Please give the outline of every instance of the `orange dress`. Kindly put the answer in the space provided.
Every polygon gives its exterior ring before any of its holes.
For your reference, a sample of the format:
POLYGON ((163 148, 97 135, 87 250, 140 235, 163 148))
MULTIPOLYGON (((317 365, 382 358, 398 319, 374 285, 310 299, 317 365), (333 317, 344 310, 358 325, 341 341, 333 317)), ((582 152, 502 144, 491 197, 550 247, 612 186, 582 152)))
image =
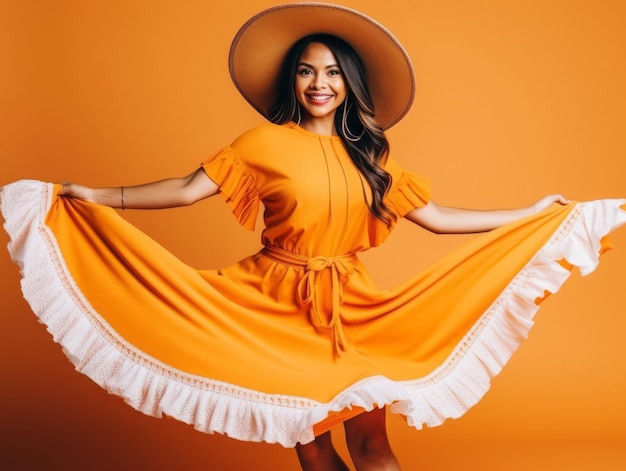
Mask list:
MULTIPOLYGON (((372 216, 368 208, 370 189, 352 163, 339 138, 314 135, 293 124, 268 124, 252 129, 202 163, 242 226, 253 229, 261 204, 264 208, 263 250, 221 270, 197 270, 186 265, 125 220, 113 209, 58 196, 58 185, 24 180, 2 187, 1 201, 12 259, 22 268, 24 297, 79 370, 144 414, 172 416, 208 433, 219 432, 241 440, 274 442, 287 446, 310 442, 316 434, 360 411, 387 406, 416 428, 439 425, 447 418, 458 417, 478 401, 529 330, 540 300, 560 287, 576 264, 585 274, 593 269, 607 243, 605 235, 626 221, 626 200, 607 200, 558 206, 480 236, 391 291, 378 289, 359 260, 358 253, 384 242, 392 228, 372 216)), ((425 178, 403 170, 390 158, 385 167, 394 180, 385 201, 398 218, 429 201, 429 183, 425 178)))

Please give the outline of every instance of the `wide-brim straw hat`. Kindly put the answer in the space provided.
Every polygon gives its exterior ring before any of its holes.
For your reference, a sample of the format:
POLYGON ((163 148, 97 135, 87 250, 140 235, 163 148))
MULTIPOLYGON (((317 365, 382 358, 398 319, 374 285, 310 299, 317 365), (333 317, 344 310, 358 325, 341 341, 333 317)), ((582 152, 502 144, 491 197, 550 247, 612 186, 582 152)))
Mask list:
POLYGON ((237 33, 231 46, 229 58, 229 68, 232 80, 243 97, 259 112, 267 118, 269 109, 277 99, 277 90, 281 66, 290 48, 297 40, 310 34, 323 33, 339 37, 351 45, 361 58, 365 68, 367 80, 374 104, 376 121, 384 129, 388 129, 399 121, 411 107, 415 92, 415 78, 410 58, 402 45, 384 26, 363 13, 343 6, 324 3, 296 3, 276 6, 260 12, 245 23, 237 33))

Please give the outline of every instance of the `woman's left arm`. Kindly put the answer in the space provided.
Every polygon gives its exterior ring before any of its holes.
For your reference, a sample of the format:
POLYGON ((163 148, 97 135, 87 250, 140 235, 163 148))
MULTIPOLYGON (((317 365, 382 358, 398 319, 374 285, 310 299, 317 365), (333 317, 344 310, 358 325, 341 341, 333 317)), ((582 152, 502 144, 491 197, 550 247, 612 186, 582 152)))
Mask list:
POLYGON ((515 221, 522 218, 545 210, 555 203, 568 204, 569 200, 559 194, 546 196, 528 207, 516 209, 486 210, 474 210, 440 206, 431 200, 427 205, 414 209, 407 214, 405 218, 434 233, 441 234, 455 234, 485 232, 515 221))

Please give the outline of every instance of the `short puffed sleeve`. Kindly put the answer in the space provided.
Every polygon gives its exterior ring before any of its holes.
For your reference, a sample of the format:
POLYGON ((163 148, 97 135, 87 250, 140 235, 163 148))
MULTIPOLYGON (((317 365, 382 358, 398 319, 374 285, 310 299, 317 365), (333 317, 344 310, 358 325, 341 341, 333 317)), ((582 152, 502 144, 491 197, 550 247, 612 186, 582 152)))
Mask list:
POLYGON ((392 180, 392 184, 384 200, 387 207, 397 218, 389 224, 388 224, 372 215, 370 217, 370 242, 372 246, 378 246, 387 238, 399 220, 412 210, 419 207, 425 206, 429 202, 431 195, 431 187, 429 179, 416 173, 402 169, 395 161, 389 159, 385 165, 385 169, 391 176, 392 180))
POLYGON ((255 225, 260 205, 260 200, 254 178, 248 170, 244 163, 238 156, 232 147, 228 146, 218 151, 202 163, 202 167, 207 174, 220 188, 220 192, 231 210, 240 223, 249 230, 254 230, 255 225))
POLYGON ((392 180, 392 184, 385 198, 385 203, 389 208, 398 218, 404 217, 407 213, 416 208, 426 205, 430 199, 431 195, 431 188, 429 179, 423 176, 404 169, 394 160, 389 158, 385 165, 385 169, 391 176, 392 180))

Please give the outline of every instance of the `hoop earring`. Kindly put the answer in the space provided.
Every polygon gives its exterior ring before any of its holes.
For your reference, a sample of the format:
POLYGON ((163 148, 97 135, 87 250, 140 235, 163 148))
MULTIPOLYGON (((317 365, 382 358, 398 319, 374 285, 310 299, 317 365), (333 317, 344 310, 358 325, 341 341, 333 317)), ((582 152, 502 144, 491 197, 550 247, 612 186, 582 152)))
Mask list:
POLYGON ((343 110, 342 123, 342 130, 345 138, 352 142, 358 142, 363 136, 365 132, 365 127, 361 134, 357 136, 350 131, 347 124, 347 113, 352 106, 351 102, 348 107, 344 104, 343 110))

